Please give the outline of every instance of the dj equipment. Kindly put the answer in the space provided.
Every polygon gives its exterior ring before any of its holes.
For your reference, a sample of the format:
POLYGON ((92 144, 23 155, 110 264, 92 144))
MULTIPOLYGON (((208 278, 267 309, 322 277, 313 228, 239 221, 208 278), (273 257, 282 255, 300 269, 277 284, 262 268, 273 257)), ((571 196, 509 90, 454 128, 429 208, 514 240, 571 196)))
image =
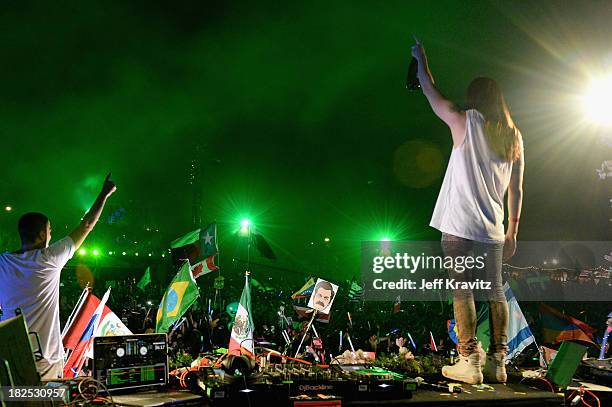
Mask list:
POLYGON ((37 371, 34 356, 34 352, 28 334, 28 330, 24 316, 20 315, 0 322, 0 386, 36 386, 40 385, 40 377, 37 371))
POLYGON ((94 337, 93 348, 94 356, 92 369, 94 378, 105 384, 110 391, 133 389, 140 389, 166 385, 168 381, 168 365, 167 342, 166 334, 141 334, 137 335, 94 337))
POLYGON ((264 401, 271 405, 287 405, 291 402, 314 400, 322 396, 329 400, 387 400, 410 399, 417 386, 416 382, 411 379, 405 379, 400 375, 383 369, 371 368, 361 365, 353 369, 346 366, 323 367, 301 364, 280 363, 270 364, 260 368, 260 373, 244 376, 239 380, 228 381, 226 376, 223 385, 212 386, 207 393, 212 404, 216 406, 236 405, 242 402, 255 404, 259 401, 264 401))
POLYGON ((590 358, 582 361, 578 368, 578 372, 581 377, 585 377, 596 383, 605 383, 609 385, 612 384, 612 359, 600 359, 590 358))

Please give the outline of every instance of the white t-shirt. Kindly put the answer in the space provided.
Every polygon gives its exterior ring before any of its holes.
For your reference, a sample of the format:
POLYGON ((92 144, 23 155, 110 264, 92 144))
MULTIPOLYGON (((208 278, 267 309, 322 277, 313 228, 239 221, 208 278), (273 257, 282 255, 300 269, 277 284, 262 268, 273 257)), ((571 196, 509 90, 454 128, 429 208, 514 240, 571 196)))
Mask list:
POLYGON ((56 363, 64 358, 61 336, 59 313, 59 290, 61 270, 74 253, 75 247, 73 240, 68 236, 43 249, 36 249, 21 253, 6 253, 0 254, 0 305, 3 311, 2 319, 8 319, 14 317, 16 308, 20 308, 25 317, 29 330, 37 332, 40 338, 43 357, 51 364, 56 363))
POLYGON ((504 196, 510 181, 513 163, 499 158, 489 147, 485 132, 485 120, 483 115, 475 109, 466 110, 466 134, 464 140, 460 146, 453 148, 446 172, 431 220, 429 225, 443 232, 471 240, 488 243, 504 242, 505 237, 503 221, 504 217, 504 196))

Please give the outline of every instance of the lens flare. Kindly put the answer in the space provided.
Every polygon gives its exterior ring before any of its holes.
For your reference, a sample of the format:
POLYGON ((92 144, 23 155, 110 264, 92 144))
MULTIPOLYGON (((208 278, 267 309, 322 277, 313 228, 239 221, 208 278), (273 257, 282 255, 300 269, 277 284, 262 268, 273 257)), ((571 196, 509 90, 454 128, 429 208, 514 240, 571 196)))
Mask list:
POLYGON ((592 80, 589 90, 584 96, 583 101, 583 108, 586 115, 593 123, 607 126, 612 125, 612 74, 611 76, 599 78, 592 80))

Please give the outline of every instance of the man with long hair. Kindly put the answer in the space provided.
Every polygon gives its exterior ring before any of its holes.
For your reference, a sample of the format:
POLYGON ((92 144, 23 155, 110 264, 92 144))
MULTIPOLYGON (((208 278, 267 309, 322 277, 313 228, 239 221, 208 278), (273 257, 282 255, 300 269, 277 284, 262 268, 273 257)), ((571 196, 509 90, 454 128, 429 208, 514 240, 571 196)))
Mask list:
POLYGON ((93 229, 101 215, 107 199, 117 188, 108 173, 97 198, 76 229, 67 236, 50 245, 51 235, 51 223, 45 214, 34 212, 26 213, 19 219, 18 230, 21 240, 21 248, 15 252, 0 254, 0 306, 2 313, 0 320, 14 317, 18 309, 22 311, 30 331, 37 332, 39 336, 43 358, 37 362, 37 369, 43 380, 53 380, 63 376, 64 354, 61 338, 59 311, 59 291, 61 270, 93 229))
MULTIPOLYGON (((453 303, 458 332, 459 361, 454 366, 445 366, 441 373, 448 378, 473 384, 482 383, 484 366, 484 378, 489 382, 505 382, 507 378, 504 361, 507 351, 508 305, 504 295, 501 272, 502 261, 511 257, 516 249, 516 240, 522 203, 522 187, 524 163, 522 135, 513 122, 499 86, 493 79, 482 77, 473 80, 467 90, 467 109, 463 110, 444 97, 435 86, 423 46, 418 41, 412 48, 412 56, 418 60, 418 77, 421 87, 435 114, 450 127, 453 143, 453 148, 431 221, 430 225, 442 232, 442 248, 446 255, 457 256, 485 253, 485 280, 491 282, 491 288, 485 294, 490 307, 491 339, 486 362, 481 360, 476 337, 476 314, 473 290, 458 289, 453 291, 453 303), (507 191, 509 220, 504 234, 504 197, 507 191)), ((459 280, 465 280, 471 277, 470 272, 462 273, 450 269, 451 276, 459 280)))

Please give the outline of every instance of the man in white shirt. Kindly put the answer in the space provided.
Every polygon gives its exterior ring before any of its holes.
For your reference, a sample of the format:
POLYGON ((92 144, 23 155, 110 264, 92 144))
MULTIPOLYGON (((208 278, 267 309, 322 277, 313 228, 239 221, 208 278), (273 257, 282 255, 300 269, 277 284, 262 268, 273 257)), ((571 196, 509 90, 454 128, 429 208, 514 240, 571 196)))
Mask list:
POLYGON ((18 228, 22 244, 19 251, 0 254, 0 320, 14 317, 18 308, 22 311, 31 332, 37 332, 40 338, 43 359, 37 362, 37 368, 43 379, 50 380, 62 377, 64 358, 59 316, 59 296, 60 274, 63 267, 81 245, 97 222, 108 198, 117 189, 109 174, 103 184, 102 189, 96 200, 77 228, 67 236, 50 245, 51 235, 51 226, 47 217, 40 213, 26 213, 19 220, 18 228))

